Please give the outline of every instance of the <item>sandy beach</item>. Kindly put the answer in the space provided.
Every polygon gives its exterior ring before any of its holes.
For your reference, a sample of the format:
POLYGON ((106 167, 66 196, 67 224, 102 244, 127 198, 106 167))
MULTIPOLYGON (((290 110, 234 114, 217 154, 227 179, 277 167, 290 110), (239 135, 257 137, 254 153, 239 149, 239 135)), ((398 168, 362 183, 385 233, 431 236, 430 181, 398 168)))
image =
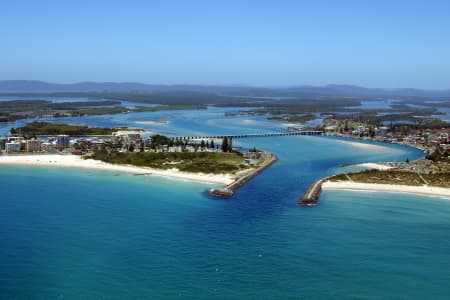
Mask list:
POLYGON ((383 170, 388 170, 394 168, 392 167, 387 165, 375 163, 363 163, 359 164, 352 165, 350 166, 358 167, 362 167, 370 169, 383 170))
POLYGON ((86 160, 76 155, 66 155, 52 154, 50 155, 15 155, 11 156, 5 155, 0 155, 0 165, 22 165, 38 167, 63 167, 89 169, 108 171, 112 171, 123 172, 142 175, 151 175, 175 178, 193 181, 227 185, 234 181, 234 176, 227 174, 214 174, 194 173, 182 172, 176 169, 162 170, 143 167, 139 167, 128 165, 119 165, 111 164, 91 159, 86 160))
POLYGON ((390 148, 385 146, 378 145, 366 143, 353 141, 341 140, 340 139, 335 141, 346 144, 356 148, 373 151, 371 150, 378 151, 386 152, 388 151, 392 151, 394 150, 390 148))
POLYGON ((396 192, 416 194, 426 195, 441 196, 448 198, 450 198, 450 189, 441 187, 423 186, 392 185, 388 184, 376 184, 360 183, 348 181, 343 181, 335 182, 327 181, 322 184, 322 190, 358 190, 373 191, 392 192, 396 192))

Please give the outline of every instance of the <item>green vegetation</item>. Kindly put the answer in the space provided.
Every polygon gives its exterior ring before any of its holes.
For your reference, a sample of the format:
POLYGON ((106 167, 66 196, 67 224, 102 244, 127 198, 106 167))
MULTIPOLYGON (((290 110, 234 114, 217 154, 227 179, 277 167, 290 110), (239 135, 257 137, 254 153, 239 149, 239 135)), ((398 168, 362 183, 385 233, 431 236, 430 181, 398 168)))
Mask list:
POLYGON ((306 114, 304 115, 294 115, 274 116, 266 118, 269 120, 276 121, 287 121, 295 123, 300 123, 302 124, 315 119, 317 118, 315 115, 311 114, 306 114))
POLYGON ((77 126, 58 123, 37 122, 29 123, 23 127, 17 128, 12 128, 11 131, 12 134, 19 134, 28 137, 40 135, 52 135, 65 134, 74 136, 95 135, 111 135, 113 130, 109 128, 96 128, 84 126, 77 126))
POLYGON ((450 162, 450 158, 449 160, 450 154, 450 149, 445 150, 437 149, 437 150, 427 156, 426 158, 436 163, 437 162, 450 162))
POLYGON ((221 147, 222 152, 233 152, 232 145, 232 138, 230 138, 224 137, 222 142, 221 147))
POLYGON ((173 142, 166 136, 158 134, 151 136, 151 144, 154 148, 158 148, 162 146, 169 145, 173 144, 173 142))
POLYGON ((113 151, 109 152, 104 149, 99 149, 92 156, 86 157, 114 164, 124 164, 142 167, 148 167, 160 169, 167 169, 176 168, 182 171, 191 172, 214 173, 212 174, 225 173, 233 173, 248 168, 244 164, 244 158, 238 153, 206 152, 123 152, 113 151))
POLYGON ((122 106, 108 107, 97 108, 85 109, 80 109, 71 111, 71 116, 95 115, 117 114, 122 113, 150 112, 153 112, 167 110, 187 110, 202 109, 206 109, 206 106, 198 105, 162 105, 160 106, 154 106, 150 107, 144 106, 140 106, 133 108, 127 108, 122 106))
POLYGON ((120 101, 114 100, 105 100, 69 102, 55 103, 45 100, 15 100, 11 101, 0 101, 0 122, 11 122, 19 119, 40 117, 47 116, 63 117, 69 115, 68 112, 74 110, 82 108, 100 106, 120 104, 120 101))
MULTIPOLYGON (((393 133, 398 133, 407 134, 413 130, 422 129, 433 129, 447 127, 450 124, 429 115, 436 114, 435 109, 426 109, 418 110, 409 108, 409 111, 389 114, 385 115, 378 115, 382 110, 367 110, 350 114, 333 114, 331 119, 342 121, 349 121, 353 123, 366 124, 373 126, 379 126, 386 125, 386 123, 390 123, 389 127, 393 133)), ((395 110, 389 110, 389 112, 395 112, 395 110)))
POLYGON ((206 105, 195 105, 191 104, 179 105, 165 105, 149 107, 145 106, 140 106, 130 109, 120 105, 122 103, 118 100, 104 100, 82 101, 55 103, 45 100, 15 100, 11 101, 0 101, 0 122, 12 122, 17 120, 26 118, 47 117, 51 116, 56 117, 94 115, 115 114, 133 112, 150 112, 166 110, 178 110, 205 109, 206 105))
POLYGON ((130 110, 122 106, 117 106, 113 107, 104 107, 100 108, 80 109, 70 111, 70 115, 73 117, 89 115, 97 115, 116 114, 125 113, 130 111, 130 110))
POLYGON ((378 184, 389 184, 419 186, 427 184, 435 186, 450 188, 450 172, 430 174, 420 174, 416 172, 404 170, 367 170, 365 171, 347 174, 342 174, 336 175, 330 178, 330 181, 348 181, 350 179, 356 182, 378 184))

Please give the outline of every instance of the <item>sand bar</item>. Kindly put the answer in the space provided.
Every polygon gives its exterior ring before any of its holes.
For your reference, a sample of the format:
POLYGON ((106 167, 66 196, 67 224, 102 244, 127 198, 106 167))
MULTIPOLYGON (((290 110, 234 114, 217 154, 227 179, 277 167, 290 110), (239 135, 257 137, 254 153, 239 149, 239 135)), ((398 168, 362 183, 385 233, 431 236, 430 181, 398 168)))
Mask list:
POLYGON ((322 190, 360 190, 371 191, 394 192, 408 193, 426 195, 442 196, 450 199, 450 189, 448 188, 429 186, 414 186, 402 185, 380 184, 359 183, 355 182, 347 181, 341 181, 335 182, 327 181, 322 184, 322 190))
POLYGON ((128 165, 121 165, 111 164, 96 160, 90 159, 85 160, 76 155, 66 155, 52 154, 50 155, 0 155, 0 165, 22 165, 40 167, 64 167, 88 169, 123 172, 142 175, 152 175, 175 178, 193 181, 226 185, 232 183, 235 178, 229 174, 213 174, 195 173, 183 172, 176 169, 163 170, 144 167, 139 167, 128 165))
POLYGON ((383 170, 388 170, 394 168, 392 167, 387 165, 375 163, 360 163, 362 164, 349 165, 351 166, 358 167, 362 167, 370 169, 383 170))
POLYGON ((392 151, 396 150, 385 146, 384 146, 373 144, 360 142, 354 141, 350 141, 338 139, 335 140, 335 141, 352 146, 353 147, 361 149, 368 150, 372 151, 373 150, 385 152, 392 151))

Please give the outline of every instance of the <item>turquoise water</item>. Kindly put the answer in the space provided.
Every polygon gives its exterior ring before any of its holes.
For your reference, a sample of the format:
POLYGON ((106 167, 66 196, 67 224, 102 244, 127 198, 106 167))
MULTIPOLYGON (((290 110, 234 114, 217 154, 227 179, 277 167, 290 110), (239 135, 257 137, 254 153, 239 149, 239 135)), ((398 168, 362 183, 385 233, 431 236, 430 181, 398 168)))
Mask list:
MULTIPOLYGON (((297 199, 315 179, 340 171, 340 164, 370 161, 414 159, 421 155, 420 150, 394 145, 382 152, 356 148, 331 138, 319 137, 285 137, 241 140, 241 146, 264 148, 278 155, 279 161, 246 185, 230 200, 211 199, 206 192, 212 185, 155 177, 72 169, 17 167, 0 167, 1 206, 0 211, 0 299, 382 299, 447 299, 450 292, 450 242, 447 237, 450 230, 450 200, 403 194, 331 191, 324 192, 315 208, 303 208, 296 205, 297 199)), ((231 133, 238 131, 276 130, 281 125, 258 118, 222 118, 217 110, 200 113, 174 113, 170 123, 174 130, 189 132, 231 133)), ((144 119, 152 116, 146 114, 93 119, 97 122, 126 123, 131 118, 144 119)))

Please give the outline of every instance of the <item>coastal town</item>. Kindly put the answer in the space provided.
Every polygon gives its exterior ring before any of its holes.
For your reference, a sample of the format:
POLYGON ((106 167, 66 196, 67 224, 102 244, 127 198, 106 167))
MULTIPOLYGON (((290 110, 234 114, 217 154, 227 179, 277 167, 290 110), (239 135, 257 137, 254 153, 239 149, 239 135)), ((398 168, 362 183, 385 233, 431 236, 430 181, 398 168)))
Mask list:
MULTIPOLYGON (((179 176, 182 172, 186 173, 216 174, 223 174, 228 178, 208 179, 225 185, 224 189, 214 189, 211 193, 216 196, 231 197, 236 189, 276 161, 276 157, 263 151, 255 149, 240 149, 233 146, 232 136, 208 137, 169 137, 159 134, 150 134, 142 129, 132 128, 97 128, 45 122, 32 122, 20 128, 12 128, 9 136, 0 138, 0 154, 20 161, 23 156, 52 155, 55 162, 60 160, 61 154, 79 158, 75 165, 86 165, 86 161, 96 161, 96 168, 101 163, 117 167, 130 166, 136 168, 149 168, 166 172, 179 176)), ((362 183, 376 184, 421 185, 448 188, 450 169, 450 143, 449 139, 450 127, 436 128, 416 128, 412 125, 392 126, 378 126, 370 123, 356 122, 350 118, 341 120, 326 118, 321 126, 309 129, 302 126, 291 126, 286 128, 286 133, 263 134, 250 136, 279 136, 303 134, 313 135, 322 134, 347 139, 399 144, 418 148, 424 152, 424 158, 415 161, 371 163, 367 168, 376 170, 342 174, 320 180, 312 185, 298 202, 302 205, 311 205, 317 202, 322 186, 340 188, 346 185, 350 188, 362 183)), ((131 169, 135 173, 145 173, 149 169, 131 169)))
POLYGON ((21 128, 16 129, 12 129, 10 135, 6 137, 0 137, 0 151, 5 154, 14 154, 61 153, 59 152, 81 155, 92 153, 100 149, 114 150, 121 152, 231 152, 233 147, 231 139, 223 139, 219 142, 212 139, 208 140, 197 140, 175 141, 163 135, 157 134, 152 135, 141 129, 131 128, 89 128, 85 126, 77 126, 57 123, 33 122, 21 128), (76 134, 65 134, 67 132, 76 132, 76 134), (63 134, 54 134, 58 132, 65 132, 63 134), (103 134, 91 134, 99 132, 103 134))
POLYGON ((179 140, 158 134, 151 135, 143 130, 134 128, 96 128, 55 123, 35 122, 20 128, 14 129, 9 137, 1 138, 0 164, 20 164, 40 166, 54 166, 86 168, 115 171, 122 171, 139 175, 155 175, 166 176, 205 182, 218 183, 226 187, 219 190, 212 190, 211 195, 228 197, 233 195, 234 191, 275 161, 276 157, 269 153, 254 148, 250 149, 241 149, 233 146, 233 138, 225 137, 218 139, 191 139, 179 140), (53 133, 72 132, 77 135, 59 134, 53 133), (102 133, 93 136, 89 133, 102 133))
POLYGON ((329 118, 324 120, 323 129, 326 134, 335 136, 357 138, 381 142, 398 143, 420 148, 427 151, 432 151, 439 147, 448 148, 450 143, 449 137, 450 133, 450 126, 441 127, 419 128, 414 124, 407 124, 384 126, 386 125, 379 126, 366 122, 355 122, 350 119, 339 120, 337 119, 329 118))
POLYGON ((417 148, 424 152, 424 157, 414 161, 407 159, 403 162, 383 162, 354 165, 366 168, 363 171, 344 173, 322 178, 310 185, 298 202, 302 206, 316 205, 322 189, 370 190, 402 192, 448 196, 450 195, 450 127, 434 128, 419 128, 409 124, 385 126, 378 126, 373 124, 361 122, 355 122, 350 119, 337 120, 332 118, 324 119, 323 129, 326 135, 347 139, 358 139, 368 141, 399 144, 417 148))

